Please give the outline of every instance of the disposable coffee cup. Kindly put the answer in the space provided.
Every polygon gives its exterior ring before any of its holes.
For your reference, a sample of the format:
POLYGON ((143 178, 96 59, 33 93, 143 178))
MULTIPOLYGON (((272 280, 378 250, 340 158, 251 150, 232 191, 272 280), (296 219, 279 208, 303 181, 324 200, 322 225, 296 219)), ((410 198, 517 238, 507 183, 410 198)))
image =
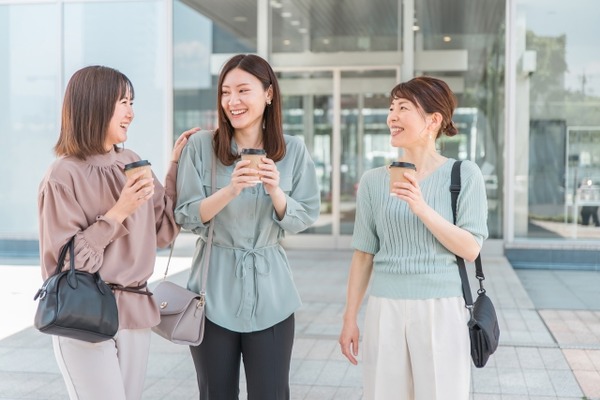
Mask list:
MULTIPOLYGON (((260 149, 244 148, 241 153, 241 160, 250 160, 251 162, 247 167, 258 171, 259 169, 258 164, 262 163, 260 159, 266 156, 266 152, 264 149, 260 149)), ((261 183, 258 173, 255 174, 256 180, 251 183, 261 183)))
POLYGON ((136 173, 141 170, 145 170, 145 175, 141 178, 152 178, 151 163, 147 160, 142 160, 131 163, 124 165, 124 172, 128 179, 131 175, 136 173))
POLYGON ((393 183, 398 182, 409 182, 404 176, 404 172, 416 172, 416 167, 414 164, 406 162, 394 162, 389 166, 390 182, 390 194, 393 188, 393 183))

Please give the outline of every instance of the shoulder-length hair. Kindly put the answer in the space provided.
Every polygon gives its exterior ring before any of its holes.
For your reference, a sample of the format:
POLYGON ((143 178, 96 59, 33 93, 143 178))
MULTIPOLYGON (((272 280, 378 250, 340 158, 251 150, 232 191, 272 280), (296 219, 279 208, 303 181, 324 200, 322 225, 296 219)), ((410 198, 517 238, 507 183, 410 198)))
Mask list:
POLYGON ((63 102, 60 135, 54 149, 56 156, 74 156, 81 159, 93 155, 106 153, 105 141, 110 121, 114 113, 117 101, 125 97, 128 92, 133 100, 134 96, 134 90, 131 81, 122 73, 114 69, 103 66, 88 66, 77 71, 68 82, 63 102))
POLYGON ((276 162, 281 160, 285 156, 286 148, 283 133, 280 92, 276 75, 267 61, 257 55, 249 54, 240 54, 232 57, 224 65, 219 76, 217 88, 218 92, 217 101, 218 126, 213 137, 213 146, 218 159, 225 165, 232 165, 240 156, 231 152, 231 141, 234 134, 234 130, 221 105, 223 91, 222 87, 225 78, 228 73, 236 68, 244 71, 256 77, 261 83, 265 92, 271 85, 272 89, 271 104, 266 107, 263 116, 263 146, 269 158, 276 162))
POLYGON ((444 80, 426 76, 420 76, 412 79, 406 82, 400 83, 393 88, 390 94, 390 104, 394 99, 401 98, 408 100, 422 109, 425 113, 430 114, 436 112, 442 116, 442 122, 439 130, 436 136, 436 140, 442 133, 448 136, 452 136, 457 135, 458 131, 452 119, 453 114, 457 105, 457 101, 456 97, 444 80))

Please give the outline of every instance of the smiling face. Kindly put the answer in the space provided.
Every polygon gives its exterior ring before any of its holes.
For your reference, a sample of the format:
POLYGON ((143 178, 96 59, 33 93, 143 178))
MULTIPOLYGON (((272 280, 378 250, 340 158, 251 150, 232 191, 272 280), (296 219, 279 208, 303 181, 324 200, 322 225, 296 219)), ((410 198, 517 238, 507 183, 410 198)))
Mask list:
POLYGON ((109 123, 105 140, 105 148, 108 152, 114 145, 122 143, 127 140, 127 131, 134 117, 133 107, 133 103, 129 89, 125 94, 124 97, 116 102, 114 111, 109 123))
POLYGON ((387 124, 390 130, 391 137, 390 142, 393 147, 397 147, 408 148, 417 145, 426 143, 428 138, 428 133, 427 129, 430 123, 429 119, 417 105, 406 99, 402 98, 394 98, 391 103, 387 119, 387 124))
POLYGON ((270 86, 266 91, 260 80, 253 75, 238 68, 233 69, 224 77, 221 89, 222 92, 220 102, 222 109, 236 132, 241 132, 252 133, 261 132, 262 126, 263 115, 266 105, 271 99, 272 95, 270 86))

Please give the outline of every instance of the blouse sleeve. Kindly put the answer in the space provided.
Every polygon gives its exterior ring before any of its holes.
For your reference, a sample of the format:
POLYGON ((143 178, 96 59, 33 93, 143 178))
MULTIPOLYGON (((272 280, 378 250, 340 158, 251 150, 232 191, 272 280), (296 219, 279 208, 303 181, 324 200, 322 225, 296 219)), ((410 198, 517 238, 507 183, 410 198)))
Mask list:
POLYGON ((40 188, 38 200, 40 239, 40 257, 42 268, 42 275, 45 279, 56 271, 58 255, 61 248, 75 235, 75 251, 76 265, 78 269, 94 272, 99 270, 103 262, 104 250, 109 243, 127 234, 128 230, 121 224, 113 220, 107 219, 100 215, 90 226, 81 206, 70 189, 52 180, 43 182, 40 188))
POLYGON ((370 191, 372 189, 370 182, 373 175, 373 171, 367 171, 361 178, 358 188, 357 193, 356 213, 352 245, 356 250, 371 254, 376 254, 379 250, 379 238, 376 231, 375 218, 373 214, 374 209, 370 191))
POLYGON ((292 188, 287 196, 287 206, 283 217, 280 221, 274 211, 273 218, 276 222, 284 230, 296 234, 306 229, 314 223, 318 217, 320 212, 320 193, 318 185, 314 163, 308 151, 302 142, 298 142, 288 148, 289 156, 295 157, 292 179, 292 188))
POLYGON ((207 227, 209 225, 203 223, 200 216, 200 203, 206 198, 205 185, 202 166, 203 162, 199 145, 201 137, 201 133, 197 133, 191 137, 189 142, 183 149, 179 162, 176 187, 177 189, 177 203, 175 209, 175 220, 184 228, 190 230, 196 233, 200 229, 207 227))
MULTIPOLYGON (((158 183, 155 185, 154 204, 154 211, 156 224, 157 244, 158 248, 163 248, 167 246, 172 242, 179 232, 180 228, 175 219, 174 212, 174 208, 177 200, 176 189, 177 163, 171 162, 167 174, 164 187, 158 183)), ((160 182, 155 178, 155 182, 160 182)))

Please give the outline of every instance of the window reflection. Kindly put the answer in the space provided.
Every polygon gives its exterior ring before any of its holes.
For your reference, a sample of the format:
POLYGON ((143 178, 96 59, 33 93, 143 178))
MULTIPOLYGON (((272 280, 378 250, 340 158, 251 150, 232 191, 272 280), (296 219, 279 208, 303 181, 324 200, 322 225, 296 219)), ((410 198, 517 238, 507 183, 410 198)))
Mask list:
POLYGON ((517 199, 527 199, 527 208, 515 214, 516 237, 563 239, 599 239, 600 231, 595 225, 600 198, 595 200, 600 181, 600 126, 600 115, 594 111, 600 95, 600 70, 594 67, 598 62, 594 32, 598 15, 593 11, 595 3, 584 0, 567 3, 554 0, 544 1, 518 1, 518 19, 522 34, 519 38, 523 50, 519 55, 517 108, 524 111, 528 118, 517 126, 517 148, 525 149, 522 154, 527 161, 517 169, 517 179, 527 182, 517 194, 517 199), (590 27, 584 35, 581 26, 590 27), (517 223, 521 220, 529 221, 526 225, 517 223))
MULTIPOLYGON (((13 5, 0 7, 0 93, 0 128, 3 144, 0 148, 0 173, 3 183, 0 198, 0 238, 37 240, 37 189, 46 168, 53 159, 52 148, 57 138, 59 109, 56 97, 59 80, 56 58, 58 51, 58 8, 54 5, 13 5)), ((18 254, 23 252, 22 246, 28 247, 24 251, 37 251, 37 245, 29 246, 28 242, 14 242, 19 246, 7 252, 18 254)))

